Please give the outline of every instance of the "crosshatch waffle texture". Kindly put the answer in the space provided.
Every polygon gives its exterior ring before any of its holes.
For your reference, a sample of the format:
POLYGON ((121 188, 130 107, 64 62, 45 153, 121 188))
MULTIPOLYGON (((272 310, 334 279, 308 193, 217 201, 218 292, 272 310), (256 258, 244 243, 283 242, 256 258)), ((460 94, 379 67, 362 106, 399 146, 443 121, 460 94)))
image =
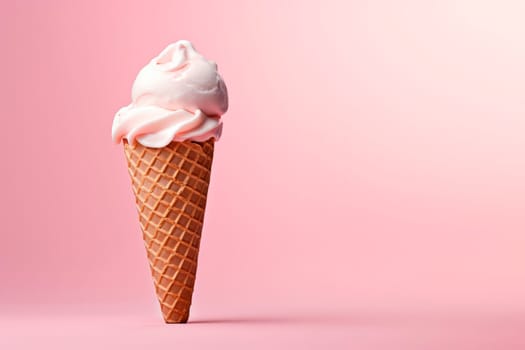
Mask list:
POLYGON ((173 142, 163 148, 150 148, 137 144, 132 146, 125 142, 124 147, 144 240, 155 286, 164 319, 168 323, 185 323, 188 319, 195 280, 199 248, 214 150, 214 138, 204 142, 185 141, 181 142, 173 142))

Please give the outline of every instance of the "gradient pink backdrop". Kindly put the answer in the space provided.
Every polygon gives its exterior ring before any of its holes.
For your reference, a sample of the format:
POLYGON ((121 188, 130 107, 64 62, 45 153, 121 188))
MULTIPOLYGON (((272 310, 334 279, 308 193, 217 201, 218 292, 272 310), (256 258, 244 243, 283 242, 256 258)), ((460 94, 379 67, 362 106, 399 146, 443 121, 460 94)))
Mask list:
MULTIPOLYGON (((517 316, 516 330, 525 323, 525 63, 525 2, 504 0, 390 1, 243 1, 52 1, 4 1, 1 6, 2 135, 0 145, 3 151, 0 268, 0 309, 7 315, 24 313, 45 315, 105 312, 147 315, 153 324, 160 318, 146 260, 122 148, 111 143, 110 130, 114 112, 130 101, 130 87, 138 70, 168 43, 183 38, 193 41, 197 49, 216 62, 229 88, 231 108, 224 118, 224 135, 216 149, 192 318, 204 320, 229 317, 287 314, 391 310, 439 310, 443 312, 507 312, 517 316)), ((508 347, 524 341, 517 331, 502 340, 508 347)), ((407 330, 404 349, 413 343, 407 330)), ((23 334, 23 325, 12 332, 23 334)))

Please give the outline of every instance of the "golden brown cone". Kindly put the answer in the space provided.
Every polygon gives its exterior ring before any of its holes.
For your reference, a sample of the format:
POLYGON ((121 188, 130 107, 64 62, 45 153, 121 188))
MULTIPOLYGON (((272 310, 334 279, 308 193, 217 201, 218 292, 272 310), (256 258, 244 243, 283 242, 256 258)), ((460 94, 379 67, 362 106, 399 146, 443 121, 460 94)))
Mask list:
POLYGON ((214 138, 204 142, 185 141, 181 142, 173 142, 162 148, 150 148, 137 144, 133 147, 124 141, 124 147, 130 174, 144 240, 155 286, 164 319, 168 323, 184 323, 188 320, 196 274, 197 262, 214 150, 214 138))

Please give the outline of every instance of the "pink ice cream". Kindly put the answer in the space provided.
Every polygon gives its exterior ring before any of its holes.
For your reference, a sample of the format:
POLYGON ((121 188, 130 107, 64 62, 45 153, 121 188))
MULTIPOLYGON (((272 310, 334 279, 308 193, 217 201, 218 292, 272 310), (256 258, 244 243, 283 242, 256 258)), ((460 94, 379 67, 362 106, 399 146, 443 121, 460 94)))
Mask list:
POLYGON ((211 138, 219 139, 222 131, 222 125, 221 116, 228 110, 228 98, 225 83, 217 71, 217 66, 215 62, 209 61, 197 52, 189 41, 182 40, 171 44, 145 66, 139 73, 133 85, 132 92, 132 103, 118 111, 114 118, 112 130, 112 138, 117 143, 125 139, 132 145, 138 142, 146 147, 161 148, 173 141, 205 141, 211 138))

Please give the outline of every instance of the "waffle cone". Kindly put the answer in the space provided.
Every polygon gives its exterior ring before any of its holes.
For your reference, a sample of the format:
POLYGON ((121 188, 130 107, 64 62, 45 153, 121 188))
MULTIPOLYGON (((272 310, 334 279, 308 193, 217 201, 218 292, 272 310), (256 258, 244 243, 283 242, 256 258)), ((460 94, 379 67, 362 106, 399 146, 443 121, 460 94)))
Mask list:
POLYGON ((214 138, 204 142, 173 142, 162 148, 149 148, 139 144, 132 146, 125 142, 124 147, 144 240, 155 287, 163 316, 166 323, 185 323, 188 319, 195 280, 198 256, 214 149, 214 138))

